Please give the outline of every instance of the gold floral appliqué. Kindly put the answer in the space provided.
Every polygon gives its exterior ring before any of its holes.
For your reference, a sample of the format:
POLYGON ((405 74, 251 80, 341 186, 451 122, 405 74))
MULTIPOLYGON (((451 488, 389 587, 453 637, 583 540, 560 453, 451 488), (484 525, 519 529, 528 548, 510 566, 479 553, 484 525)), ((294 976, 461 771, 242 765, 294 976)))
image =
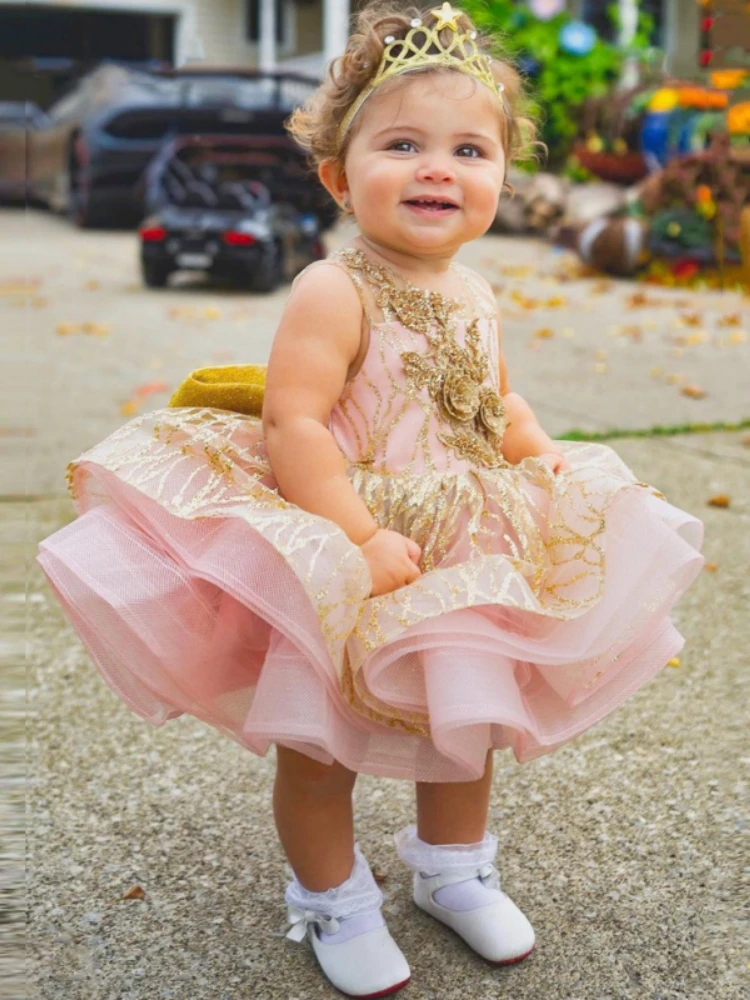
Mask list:
POLYGON ((407 328, 424 336, 428 344, 426 352, 406 351, 401 354, 407 383, 415 391, 425 390, 435 404, 438 417, 448 427, 437 436, 441 442, 460 456, 485 469, 507 466, 500 450, 507 422, 503 399, 487 381, 489 374, 489 361, 481 346, 481 339, 476 318, 467 326, 465 344, 461 346, 456 337, 458 302, 439 293, 408 285, 404 288, 399 287, 390 268, 373 263, 359 250, 345 250, 338 253, 350 266, 362 271, 370 281, 378 305, 387 316, 390 312, 407 328))

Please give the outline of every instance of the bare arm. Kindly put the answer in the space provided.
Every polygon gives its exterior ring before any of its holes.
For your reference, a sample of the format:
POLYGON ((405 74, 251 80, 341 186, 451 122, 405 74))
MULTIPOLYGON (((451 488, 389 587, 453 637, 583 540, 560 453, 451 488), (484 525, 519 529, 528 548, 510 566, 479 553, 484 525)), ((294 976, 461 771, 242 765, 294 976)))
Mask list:
POLYGON ((361 545, 375 534, 378 525, 348 480, 345 459, 327 427, 331 411, 341 395, 349 368, 359 349, 362 324, 362 306, 349 278, 335 266, 317 267, 299 280, 288 301, 274 342, 269 360, 263 410, 263 425, 270 461, 282 495, 291 503, 336 522, 355 545, 361 545))

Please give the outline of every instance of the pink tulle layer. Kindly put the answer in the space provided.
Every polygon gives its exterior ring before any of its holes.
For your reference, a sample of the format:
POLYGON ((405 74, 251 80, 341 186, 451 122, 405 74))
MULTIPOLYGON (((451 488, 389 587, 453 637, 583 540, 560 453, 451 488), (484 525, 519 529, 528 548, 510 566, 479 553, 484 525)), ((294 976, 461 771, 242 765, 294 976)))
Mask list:
POLYGON ((519 609, 487 604, 450 611, 405 629, 397 639, 372 651, 361 668, 365 685, 379 703, 429 717, 429 733, 379 723, 354 710, 344 696, 311 600, 291 566, 258 530, 239 517, 190 520, 175 516, 113 475, 105 475, 107 498, 41 544, 39 561, 65 611, 106 681, 135 713, 157 726, 186 712, 203 720, 257 754, 265 754, 271 742, 285 744, 326 763, 335 759, 356 771, 423 781, 469 780, 482 774, 487 748, 511 747, 518 760, 528 760, 556 748, 600 720, 659 671, 683 644, 669 617, 670 609, 700 571, 702 526, 695 518, 640 490, 622 490, 607 512, 607 577, 600 602, 577 618, 560 621, 519 609), (596 675, 577 668, 596 662, 596 675))

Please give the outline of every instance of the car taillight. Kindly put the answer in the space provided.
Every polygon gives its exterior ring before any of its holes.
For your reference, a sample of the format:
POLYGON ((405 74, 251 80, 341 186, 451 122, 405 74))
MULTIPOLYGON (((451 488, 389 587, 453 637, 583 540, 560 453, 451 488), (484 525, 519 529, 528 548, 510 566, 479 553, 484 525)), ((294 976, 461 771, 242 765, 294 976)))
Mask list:
POLYGON ((235 231, 228 231, 223 233, 223 239, 225 243, 231 246, 248 246, 253 245, 256 241, 255 237, 246 233, 235 231))
POLYGON ((162 227, 155 226, 151 227, 147 227, 140 230, 140 238, 145 242, 159 242, 164 240, 167 234, 165 229, 162 227))

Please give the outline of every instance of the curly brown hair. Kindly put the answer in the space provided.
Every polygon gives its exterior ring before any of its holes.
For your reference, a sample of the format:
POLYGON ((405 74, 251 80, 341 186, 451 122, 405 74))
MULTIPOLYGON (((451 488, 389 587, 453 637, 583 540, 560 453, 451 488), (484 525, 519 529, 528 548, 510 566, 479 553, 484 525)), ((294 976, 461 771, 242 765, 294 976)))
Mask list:
MULTIPOLYGON (((348 148, 361 120, 358 113, 344 137, 339 139, 339 128, 347 112, 371 79, 383 55, 386 37, 404 38, 411 28, 411 19, 420 18, 426 27, 433 27, 437 20, 430 10, 416 7, 394 8, 393 0, 373 0, 357 13, 355 26, 343 55, 330 63, 325 80, 303 106, 295 110, 286 123, 287 130, 308 153, 315 168, 324 160, 331 159, 343 166, 348 148)), ((480 33, 466 14, 460 11, 457 22, 461 32, 476 32, 476 44, 480 52, 490 57, 492 73, 498 84, 504 85, 503 100, 499 103, 501 132, 507 163, 533 155, 536 133, 534 121, 526 110, 527 100, 521 76, 504 55, 499 38, 480 33)), ((417 71, 435 73, 455 72, 448 68, 436 66, 417 71)), ((452 30, 444 27, 440 39, 445 45, 450 43, 452 30)), ((400 83, 397 77, 383 86, 400 83)))

